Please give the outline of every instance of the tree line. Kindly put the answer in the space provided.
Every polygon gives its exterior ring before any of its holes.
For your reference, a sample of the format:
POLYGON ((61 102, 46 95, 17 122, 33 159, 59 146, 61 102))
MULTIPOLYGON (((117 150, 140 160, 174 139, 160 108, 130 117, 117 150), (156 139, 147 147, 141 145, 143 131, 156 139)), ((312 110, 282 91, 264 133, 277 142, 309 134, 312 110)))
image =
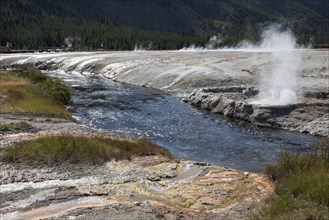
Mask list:
POLYGON ((235 46, 244 39, 253 42, 259 41, 263 27, 271 23, 281 23, 285 27, 291 28, 300 44, 328 44, 329 36, 327 12, 320 8, 328 6, 328 2, 319 0, 308 1, 304 0, 277 0, 274 4, 273 0, 206 0, 202 1, 196 0, 126 0, 122 1, 112 0, 55 0, 0 0, 0 46, 4 46, 10 41, 15 49, 65 48, 80 50, 93 50, 97 49, 112 50, 133 50, 136 46, 140 48, 158 50, 178 49, 192 45, 199 46, 205 46, 212 35, 216 35, 221 39, 217 46, 221 47, 228 46, 235 46))

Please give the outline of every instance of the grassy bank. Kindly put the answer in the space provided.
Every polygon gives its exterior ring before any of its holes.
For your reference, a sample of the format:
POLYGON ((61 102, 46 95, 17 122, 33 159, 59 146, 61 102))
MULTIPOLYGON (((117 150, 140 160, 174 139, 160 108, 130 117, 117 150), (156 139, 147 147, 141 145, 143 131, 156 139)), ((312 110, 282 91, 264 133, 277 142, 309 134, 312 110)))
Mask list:
POLYGON ((72 119, 71 113, 65 110, 64 105, 67 104, 70 99, 70 92, 68 87, 60 80, 49 77, 38 70, 21 70, 17 71, 0 71, 0 105, 1 103, 0 112, 7 113, 13 113, 47 115, 65 118, 68 119, 72 119))
POLYGON ((320 143, 314 144, 313 149, 307 153, 300 153, 290 154, 283 152, 279 160, 278 165, 268 167, 266 173, 276 184, 276 194, 268 202, 263 209, 254 219, 306 219, 310 220, 317 219, 329 219, 329 139, 327 138, 320 143))
MULTIPOLYGON (((62 135, 60 136, 48 136, 33 140, 22 142, 0 151, 0 157, 2 161, 10 163, 18 163, 36 165, 42 165, 46 164, 53 165, 67 163, 79 163, 102 164, 113 159, 117 160, 126 159, 130 159, 136 156, 161 155, 171 158, 172 156, 168 150, 145 140, 137 140, 135 141, 111 138, 106 136, 100 136, 88 137, 78 136, 62 135)), ((71 113, 65 110, 64 105, 68 103, 70 99, 70 92, 68 87, 60 80, 51 78, 37 70, 4 71, 0 72, 0 112, 5 113, 54 116, 73 120, 71 113)), ((31 125, 25 122, 17 122, 19 123, 0 124, 0 131, 6 132, 16 130, 22 131, 34 129, 31 125)))
POLYGON ((108 137, 99 136, 93 137, 83 137, 67 136, 51 136, 45 137, 35 140, 27 141, 17 144, 12 147, 2 150, 1 157, 3 161, 11 163, 21 163, 34 165, 45 164, 79 163, 102 164, 113 159, 117 160, 126 159, 130 159, 136 156, 161 155, 171 158, 173 157, 168 150, 145 140, 141 140, 133 141, 129 140, 115 139, 108 137))

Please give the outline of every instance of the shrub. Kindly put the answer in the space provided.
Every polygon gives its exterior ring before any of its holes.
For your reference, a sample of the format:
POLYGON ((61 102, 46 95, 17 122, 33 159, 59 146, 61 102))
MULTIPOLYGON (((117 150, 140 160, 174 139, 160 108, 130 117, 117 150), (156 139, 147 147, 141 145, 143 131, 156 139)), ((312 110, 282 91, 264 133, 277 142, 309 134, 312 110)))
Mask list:
POLYGON ((48 76, 40 71, 36 69, 32 69, 30 70, 25 70, 15 71, 18 76, 24 77, 31 81, 36 89, 38 89, 40 93, 44 93, 49 95, 56 100, 57 100, 63 103, 64 105, 68 103, 71 97, 70 96, 70 91, 69 87, 65 85, 63 81, 59 79, 55 79, 48 76))

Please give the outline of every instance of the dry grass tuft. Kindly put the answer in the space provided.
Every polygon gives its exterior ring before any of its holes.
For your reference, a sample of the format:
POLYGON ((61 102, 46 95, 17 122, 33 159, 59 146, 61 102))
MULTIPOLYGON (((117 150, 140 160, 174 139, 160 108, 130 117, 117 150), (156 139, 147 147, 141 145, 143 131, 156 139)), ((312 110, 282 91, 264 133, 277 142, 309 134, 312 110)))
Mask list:
POLYGON ((81 163, 102 164, 113 159, 117 160, 126 159, 130 159, 137 156, 162 155, 171 158, 172 158, 171 153, 166 149, 145 140, 138 140, 134 141, 130 140, 117 139, 101 136, 87 137, 63 135, 61 136, 53 136, 43 137, 36 140, 32 140, 16 144, 12 147, 2 150, 1 155, 2 153, 1 159, 6 162, 13 163, 21 163, 33 165, 44 165, 42 164, 56 165, 66 163, 81 163))

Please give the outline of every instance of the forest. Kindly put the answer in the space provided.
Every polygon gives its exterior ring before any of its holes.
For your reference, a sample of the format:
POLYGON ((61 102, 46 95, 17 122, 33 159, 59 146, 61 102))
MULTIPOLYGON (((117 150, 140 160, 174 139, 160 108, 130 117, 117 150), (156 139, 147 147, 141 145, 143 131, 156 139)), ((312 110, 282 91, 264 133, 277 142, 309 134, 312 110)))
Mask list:
POLYGON ((81 50, 93 50, 97 49, 112 50, 132 50, 138 48, 157 50, 178 49, 193 45, 204 46, 213 35, 219 36, 218 47, 229 46, 234 46, 243 40, 258 41, 264 27, 272 23, 280 23, 283 27, 292 29, 296 36, 299 43, 306 45, 311 43, 315 45, 328 44, 329 40, 328 0, 279 0, 275 1, 269 0, 140 0, 59 0, 55 1, 49 0, 0 0, 0 40, 1 46, 5 46, 10 41, 15 49, 66 48, 81 50))

